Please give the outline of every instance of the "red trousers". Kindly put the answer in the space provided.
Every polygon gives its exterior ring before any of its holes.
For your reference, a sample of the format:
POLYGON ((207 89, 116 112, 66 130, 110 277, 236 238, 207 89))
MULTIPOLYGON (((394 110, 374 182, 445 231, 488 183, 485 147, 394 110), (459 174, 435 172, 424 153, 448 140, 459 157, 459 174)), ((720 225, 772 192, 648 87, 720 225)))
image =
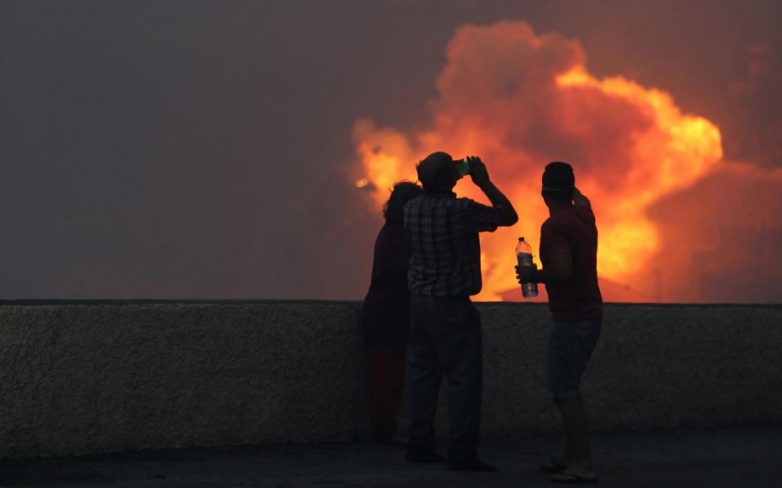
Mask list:
POLYGON ((374 440, 391 442, 395 433, 404 384, 406 359, 406 348, 402 346, 370 346, 370 375, 371 379, 370 392, 370 410, 373 428, 372 436, 374 440))

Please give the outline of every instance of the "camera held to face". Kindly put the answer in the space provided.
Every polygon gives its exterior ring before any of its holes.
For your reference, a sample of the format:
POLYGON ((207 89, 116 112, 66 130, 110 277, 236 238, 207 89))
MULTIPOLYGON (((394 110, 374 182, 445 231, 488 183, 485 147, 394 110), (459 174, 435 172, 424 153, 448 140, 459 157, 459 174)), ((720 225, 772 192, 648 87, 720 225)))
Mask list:
POLYGON ((459 178, 463 177, 470 173, 470 163, 466 159, 454 160, 454 162, 456 171, 459 178))

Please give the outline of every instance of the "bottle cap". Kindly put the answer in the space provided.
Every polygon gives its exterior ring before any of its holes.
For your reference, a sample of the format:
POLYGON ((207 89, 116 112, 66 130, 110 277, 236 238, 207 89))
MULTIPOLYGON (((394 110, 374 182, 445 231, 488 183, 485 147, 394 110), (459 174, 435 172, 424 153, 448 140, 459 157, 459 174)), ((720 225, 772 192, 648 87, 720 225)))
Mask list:
POLYGON ((524 237, 522 236, 523 237, 519 237, 518 240, 520 241, 524 241, 524 237))

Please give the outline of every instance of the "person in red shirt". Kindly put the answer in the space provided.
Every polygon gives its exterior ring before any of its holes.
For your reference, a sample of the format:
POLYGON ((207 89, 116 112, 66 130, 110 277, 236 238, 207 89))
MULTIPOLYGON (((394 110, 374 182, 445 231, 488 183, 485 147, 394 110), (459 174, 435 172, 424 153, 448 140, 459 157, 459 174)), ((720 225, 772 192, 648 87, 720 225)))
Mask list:
POLYGON ((548 354, 549 388, 561 414, 565 435, 565 444, 560 457, 540 467, 545 471, 552 472, 551 481, 570 483, 596 482, 598 478, 593 469, 589 442, 587 416, 579 388, 582 376, 600 335, 602 316, 602 299, 598 284, 596 264, 598 237, 597 229, 590 202, 575 186, 575 177, 571 166, 563 162, 552 162, 546 166, 543 176, 542 196, 551 214, 541 227, 540 256, 543 268, 516 266, 519 283, 535 282, 545 284, 553 323, 551 329, 548 354))
POLYGON ((404 383, 406 355, 410 323, 409 303, 410 295, 407 284, 408 268, 411 250, 403 223, 403 208, 406 203, 422 193, 422 188, 413 182, 399 182, 394 187, 388 200, 382 209, 385 222, 376 239, 370 287, 363 303, 361 322, 365 343, 369 350, 370 362, 370 410, 372 425, 371 440, 381 443, 391 443, 397 430, 397 422, 404 383))

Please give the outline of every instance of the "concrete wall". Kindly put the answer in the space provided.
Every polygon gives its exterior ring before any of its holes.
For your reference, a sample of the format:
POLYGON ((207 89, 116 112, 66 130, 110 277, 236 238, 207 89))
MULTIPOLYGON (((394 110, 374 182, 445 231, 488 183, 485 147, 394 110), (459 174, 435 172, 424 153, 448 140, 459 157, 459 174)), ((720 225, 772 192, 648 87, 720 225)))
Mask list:
MULTIPOLYGON (((177 302, 5 303, 0 308, 0 456, 45 456, 134 449, 238 444, 345 440, 366 434, 366 360, 356 319, 359 303, 321 302, 177 302)), ((607 305, 602 338, 586 376, 583 392, 589 403, 594 427, 600 430, 782 424, 782 306, 607 305)), ((484 324, 485 363, 484 434, 488 436, 522 435, 557 430, 557 417, 545 390, 545 354, 548 312, 544 304, 479 304, 484 324)))

